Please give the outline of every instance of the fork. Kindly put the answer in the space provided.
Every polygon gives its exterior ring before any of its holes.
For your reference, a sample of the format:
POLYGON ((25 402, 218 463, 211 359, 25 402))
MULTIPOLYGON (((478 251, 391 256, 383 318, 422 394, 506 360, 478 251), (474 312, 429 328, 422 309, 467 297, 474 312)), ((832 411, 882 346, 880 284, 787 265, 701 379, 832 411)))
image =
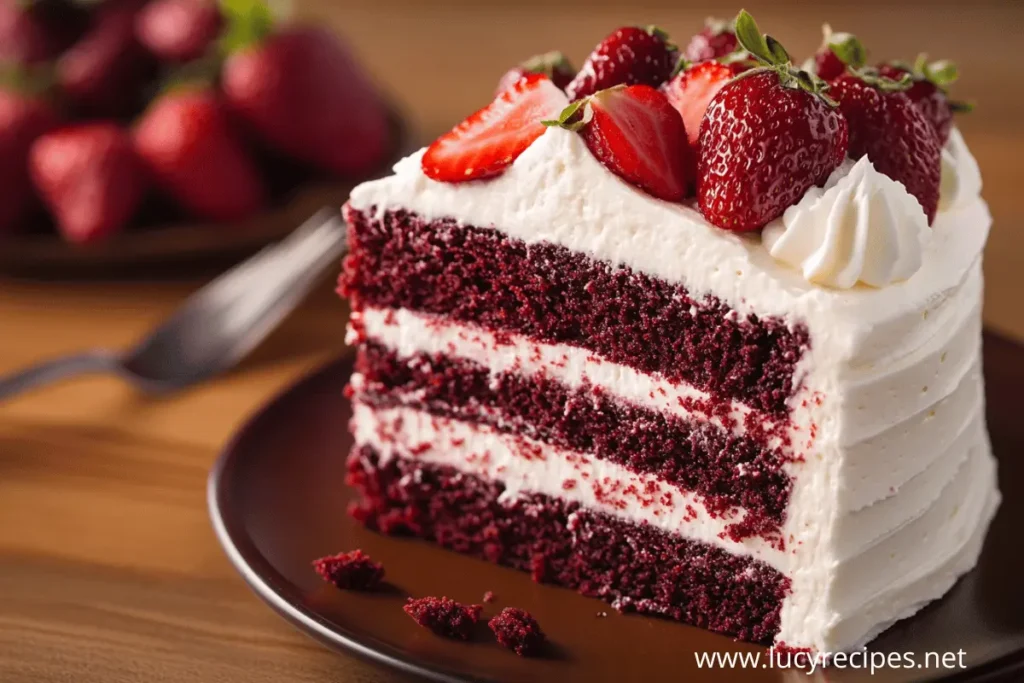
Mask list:
POLYGON ((127 351, 95 350, 49 360, 0 379, 0 401, 34 388, 82 374, 114 373, 148 394, 165 394, 201 382, 234 366, 258 345, 300 303, 316 284, 325 269, 340 259, 346 247, 344 226, 337 211, 324 208, 318 212, 284 240, 268 247, 222 275, 188 298, 176 312, 127 351))

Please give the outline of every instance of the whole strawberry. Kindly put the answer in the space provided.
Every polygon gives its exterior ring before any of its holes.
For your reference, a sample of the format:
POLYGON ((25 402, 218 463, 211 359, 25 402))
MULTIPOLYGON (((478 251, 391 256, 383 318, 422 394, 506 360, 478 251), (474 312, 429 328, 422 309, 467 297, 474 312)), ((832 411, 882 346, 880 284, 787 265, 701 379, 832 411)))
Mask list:
POLYGON ((719 58, 734 52, 740 46, 736 37, 733 22, 710 18, 706 22, 704 29, 692 37, 684 52, 685 59, 695 63, 719 58))
POLYGON ((421 159, 421 167, 425 175, 437 181, 455 183, 487 178, 501 173, 544 132, 543 120, 554 117, 568 105, 567 96, 544 75, 535 73, 523 76, 510 87, 500 92, 493 102, 475 113, 430 145, 421 159))
POLYGON ((846 74, 834 80, 830 94, 838 100, 840 109, 849 124, 850 136, 849 157, 858 159, 866 155, 878 171, 902 183, 910 194, 918 199, 930 223, 936 215, 939 197, 942 146, 933 125, 904 92, 897 91, 898 84, 886 78, 876 79, 868 77, 868 83, 862 75, 846 74))
POLYGON ((135 34, 138 41, 153 55, 166 62, 183 62, 199 58, 208 50, 220 31, 221 16, 213 0, 150 0, 139 12, 135 18, 135 34))
POLYGON ((909 76, 911 80, 911 86, 904 92, 932 124, 943 146, 947 142, 953 123, 954 110, 965 106, 950 101, 946 90, 958 77, 956 66, 947 60, 928 64, 922 56, 914 67, 896 64, 884 64, 879 67, 879 75, 898 81, 909 76))
POLYGON ((823 29, 823 40, 822 44, 814 55, 814 69, 817 76, 827 81, 831 81, 846 72, 848 68, 859 69, 865 65, 867 57, 866 49, 856 37, 849 33, 833 32, 829 24, 824 24, 823 29))
POLYGON ((604 166, 626 181, 654 197, 668 201, 680 201, 685 197, 691 178, 688 174, 693 165, 687 160, 690 152, 686 131, 680 116, 660 91, 647 85, 615 86, 573 103, 563 111, 557 120, 544 122, 579 132, 589 149, 604 166))
POLYGON ((546 76, 559 88, 564 90, 574 78, 576 72, 569 61, 561 52, 551 51, 531 58, 506 72, 499 81, 496 91, 496 95, 514 84, 527 74, 542 74, 546 76))
POLYGON ((154 63, 137 42, 134 33, 134 23, 139 4, 136 0, 107 0, 95 13, 91 26, 84 35, 61 56, 56 64, 56 77, 61 90, 76 110, 89 116, 120 116, 133 113, 141 100, 142 90, 154 67, 154 63))
POLYGON ((116 124, 109 122, 96 122, 69 126, 44 134, 35 141, 30 150, 30 171, 35 186, 47 205, 61 233, 68 241, 78 244, 92 243, 106 238, 122 229, 134 214, 146 191, 145 173, 133 149, 129 135, 116 124))
POLYGON ((387 112, 376 91, 352 56, 332 33, 321 27, 291 26, 237 47, 224 63, 221 77, 223 92, 230 107, 269 146, 286 155, 335 174, 357 176, 377 168, 388 154, 390 141, 387 112))
POLYGON ((195 216, 216 221, 233 221, 242 219, 260 210, 265 202, 264 184, 256 166, 230 125, 224 106, 211 88, 203 86, 190 87, 186 85, 157 97, 137 123, 133 135, 136 150, 146 164, 159 187, 195 216))
POLYGON ((793 67, 788 55, 777 41, 760 33, 752 17, 744 11, 736 19, 736 32, 741 45, 765 66, 747 72, 721 89, 708 107, 700 130, 697 185, 698 206, 708 221, 725 230, 740 232, 758 230, 798 201, 810 187, 822 185, 845 157, 848 143, 847 122, 824 93, 827 87, 822 81, 793 67))
POLYGON ((676 48, 670 43, 666 34, 657 28, 623 27, 608 36, 596 46, 572 81, 564 90, 571 100, 577 100, 616 85, 643 84, 658 87, 669 78, 677 61, 676 48))
POLYGON ((37 201, 31 183, 28 164, 29 151, 34 140, 55 126, 58 120, 48 101, 36 93, 22 91, 11 87, 0 88, 0 235, 14 231, 21 226, 37 201))

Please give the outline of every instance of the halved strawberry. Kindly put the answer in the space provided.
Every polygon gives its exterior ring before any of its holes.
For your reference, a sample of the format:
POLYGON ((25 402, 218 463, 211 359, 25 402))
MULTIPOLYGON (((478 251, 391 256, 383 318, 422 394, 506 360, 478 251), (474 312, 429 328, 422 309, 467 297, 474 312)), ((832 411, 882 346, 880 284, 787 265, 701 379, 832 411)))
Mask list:
POLYGON ((706 61, 693 65, 688 69, 681 71, 660 88, 670 103, 681 115, 685 126, 690 144, 696 145, 699 137, 701 123, 708 106, 712 99, 733 77, 749 68, 749 63, 743 62, 724 64, 717 61, 706 61))
POLYGON ((533 73, 525 75, 516 83, 498 95, 494 102, 473 114, 450 131, 436 140, 426 151, 421 160, 422 171, 431 179, 446 182, 461 182, 494 176, 502 172, 546 130, 540 121, 555 117, 568 103, 568 98, 546 75, 533 73))
POLYGON ((691 153, 683 120, 660 91, 648 85, 614 86, 567 107, 556 121, 548 121, 547 125, 558 125, 580 133, 591 152, 612 172, 651 195, 669 201, 680 201, 685 197, 690 181, 688 157, 691 153))

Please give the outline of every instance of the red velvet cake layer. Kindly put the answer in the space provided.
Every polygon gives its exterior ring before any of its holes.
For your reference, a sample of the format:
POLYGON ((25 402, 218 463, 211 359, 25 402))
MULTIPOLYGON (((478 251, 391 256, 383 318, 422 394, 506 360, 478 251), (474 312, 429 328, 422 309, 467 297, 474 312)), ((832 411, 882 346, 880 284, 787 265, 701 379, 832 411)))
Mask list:
POLYGON ((741 505, 747 512, 741 524, 730 530, 736 538, 776 531, 783 521, 792 483, 781 467, 784 458, 766 444, 767 435, 736 435, 708 422, 686 420, 613 398, 593 387, 575 390, 550 378, 507 372, 492 375, 487 367, 469 360, 423 354, 402 358, 371 340, 360 347, 356 364, 365 381, 359 392, 359 401, 379 406, 404 405, 440 416, 489 425, 507 433, 520 434, 564 448, 620 463, 635 472, 652 474, 687 491, 701 493, 705 506, 713 515, 741 505))
POLYGON ((528 495, 511 502, 500 502, 503 485, 440 467, 394 457, 382 466, 372 448, 356 448, 348 460, 348 483, 357 488, 363 498, 350 509, 353 516, 371 528, 385 533, 412 535, 468 555, 531 572, 534 580, 565 586, 610 602, 618 609, 659 615, 750 641, 770 642, 779 629, 781 603, 789 589, 789 580, 774 569, 752 558, 736 556, 708 545, 669 535, 646 525, 632 524, 541 495, 528 495))
POLYGON ((375 211, 362 212, 346 207, 350 248, 339 287, 342 294, 353 298, 354 304, 407 309, 441 315, 493 329, 523 334, 548 343, 562 343, 588 349, 611 361, 674 380, 685 381, 718 397, 740 400, 757 409, 780 415, 787 413, 786 403, 794 391, 794 370, 809 342, 805 327, 791 328, 782 319, 750 317, 738 320, 730 308, 713 298, 696 301, 684 288, 623 267, 616 267, 549 243, 527 245, 493 229, 458 225, 451 219, 428 221, 406 211, 389 211, 374 219, 375 211))

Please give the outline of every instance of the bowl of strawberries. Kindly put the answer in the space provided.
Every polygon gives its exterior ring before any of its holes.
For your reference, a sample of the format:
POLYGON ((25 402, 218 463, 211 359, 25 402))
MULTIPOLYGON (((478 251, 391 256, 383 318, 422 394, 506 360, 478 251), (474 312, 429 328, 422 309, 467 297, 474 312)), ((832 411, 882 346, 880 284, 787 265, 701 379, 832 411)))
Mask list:
POLYGON ((285 21, 263 0, 0 0, 0 271, 21 272, 59 268, 136 266, 240 255, 287 233, 320 206, 341 204, 354 184, 385 171, 404 146, 402 123, 341 40, 325 28, 285 21))

